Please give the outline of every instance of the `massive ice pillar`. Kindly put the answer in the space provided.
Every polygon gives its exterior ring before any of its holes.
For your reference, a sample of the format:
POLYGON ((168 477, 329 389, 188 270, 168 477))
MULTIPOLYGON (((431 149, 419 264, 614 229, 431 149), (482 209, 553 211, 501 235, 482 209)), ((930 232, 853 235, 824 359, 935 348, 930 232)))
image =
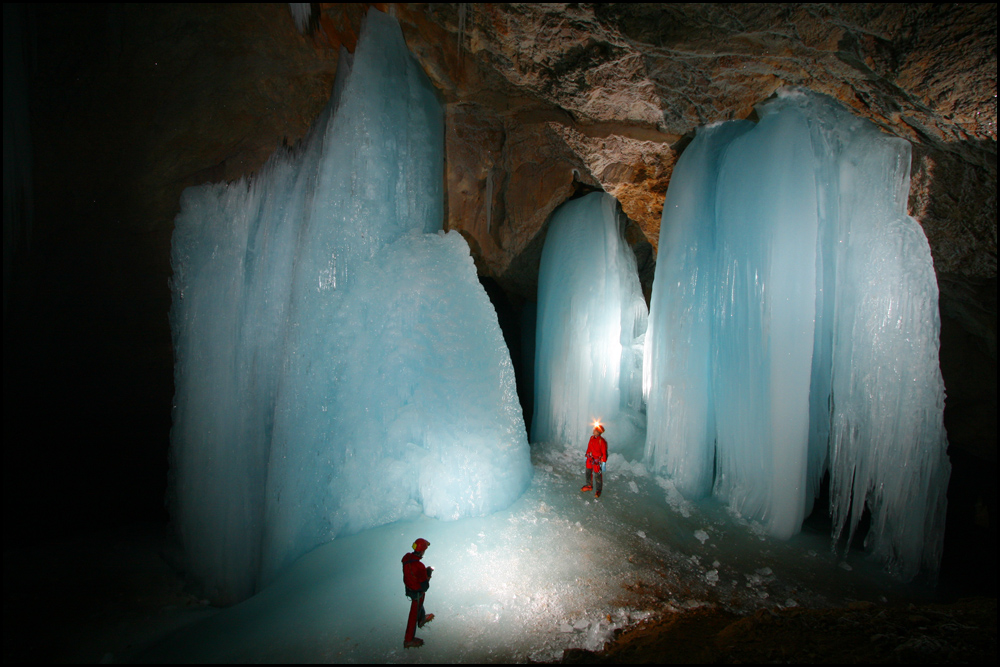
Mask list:
POLYGON ((495 511, 514 501, 530 480, 528 449, 511 363, 492 306, 478 281, 468 247, 458 233, 443 234, 443 131, 441 111, 432 87, 407 51, 396 20, 372 9, 366 19, 354 58, 343 55, 333 98, 300 150, 278 152, 253 180, 188 189, 184 194, 174 236, 171 324, 174 338, 176 390, 172 444, 171 508, 192 572, 218 601, 246 597, 301 554, 337 536, 419 514, 449 519, 495 511))
POLYGON ((940 560, 947 481, 950 473, 943 422, 943 385, 937 360, 939 323, 936 283, 928 245, 918 223, 905 213, 911 147, 906 141, 888 136, 819 95, 785 90, 776 99, 758 107, 759 124, 734 123, 702 129, 677 164, 665 205, 646 353, 648 416, 647 459, 691 495, 704 495, 710 489, 743 516, 762 522, 773 535, 787 537, 798 531, 829 469, 835 538, 847 526, 852 533, 866 508, 873 518, 866 545, 893 570, 909 578, 922 567, 935 571, 940 560))
POLYGON ((657 270, 651 297, 651 315, 645 341, 643 385, 647 403, 646 457, 654 469, 666 472, 686 496, 693 498, 708 495, 712 490, 715 454, 715 424, 711 377, 711 312, 715 291, 715 243, 716 175, 722 151, 733 138, 750 130, 754 125, 747 121, 698 128, 698 136, 678 160, 665 201, 660 235, 657 270))
POLYGON ((909 191, 910 143, 883 134, 867 122, 847 116, 828 140, 838 145, 837 175, 840 195, 835 212, 829 215, 837 250, 826 249, 823 260, 835 267, 836 283, 829 376, 833 384, 818 397, 831 396, 829 464, 831 476, 831 511, 837 536, 846 526, 853 535, 866 505, 871 513, 871 527, 865 541, 867 547, 894 570, 909 578, 921 567, 934 572, 941 559, 950 465, 943 419, 945 392, 938 359, 940 323, 937 285, 929 245, 920 225, 905 213, 909 191))
POLYGON ((614 198, 604 193, 593 193, 566 203, 554 212, 550 223, 540 263, 535 358, 535 394, 532 441, 556 441, 585 444, 594 420, 599 419, 608 427, 607 437, 612 451, 630 451, 642 445, 645 427, 641 390, 642 344, 648 314, 639 283, 634 253, 624 240, 621 225, 623 217, 614 198))
POLYGON ((742 515, 763 519, 771 533, 786 538, 798 531, 803 517, 807 467, 810 384, 816 302, 817 198, 809 125, 803 112, 793 105, 784 113, 764 114, 756 128, 730 142, 720 165, 716 195, 716 298, 713 310, 714 346, 713 381, 716 417, 716 493, 729 501, 742 515))

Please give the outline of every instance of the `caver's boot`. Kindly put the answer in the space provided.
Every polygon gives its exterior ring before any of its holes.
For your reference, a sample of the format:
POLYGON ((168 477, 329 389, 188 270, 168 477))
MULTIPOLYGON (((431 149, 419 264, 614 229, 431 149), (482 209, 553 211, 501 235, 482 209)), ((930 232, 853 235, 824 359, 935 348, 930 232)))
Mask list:
POLYGON ((418 627, 421 628, 428 623, 430 623, 433 619, 434 621, 435 615, 433 614, 427 614, 424 619, 423 621, 418 623, 418 627))
POLYGON ((592 490, 593 490, 593 486, 589 484, 586 484, 588 485, 584 485, 581 489, 581 492, 588 492, 592 490))
POLYGON ((415 648, 420 647, 425 643, 422 639, 415 637, 412 640, 404 641, 404 648, 415 648))

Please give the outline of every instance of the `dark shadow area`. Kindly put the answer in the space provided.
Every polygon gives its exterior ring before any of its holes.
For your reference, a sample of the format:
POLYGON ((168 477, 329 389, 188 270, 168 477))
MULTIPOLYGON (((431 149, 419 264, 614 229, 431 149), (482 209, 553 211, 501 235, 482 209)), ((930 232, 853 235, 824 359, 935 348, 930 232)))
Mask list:
POLYGON ((513 365, 518 394, 527 433, 530 439, 531 419, 533 412, 533 324, 534 304, 506 293, 497 281, 487 276, 480 276, 479 280, 493 304, 513 365), (525 325, 524 321, 528 310, 530 312, 532 339, 530 343, 530 355, 531 363, 526 363, 526 353, 523 333, 525 325))
POLYGON ((952 465, 952 476, 948 492, 948 507, 944 548, 939 582, 941 597, 950 598, 978 595, 996 597, 997 591, 996 464, 985 468, 981 461, 953 448, 949 454, 952 465))
POLYGON ((949 443, 948 453, 952 466, 940 584, 942 594, 996 596, 997 528, 997 306, 996 243, 997 205, 995 141, 965 140, 943 143, 933 141, 913 147, 909 210, 921 223, 932 249, 938 283, 941 321, 939 362, 946 390, 944 421, 949 443))
MULTIPOLYGON (((14 226, 16 243, 8 246, 5 200, 4 423, 3 483, 5 548, 25 541, 51 540, 139 520, 165 523, 164 499, 172 390, 172 359, 168 324, 169 231, 132 218, 138 183, 130 161, 139 151, 124 134, 112 132, 126 102, 106 96, 118 73, 115 9, 102 6, 25 7, 22 34, 25 51, 24 89, 20 93, 30 116, 29 128, 19 127, 20 138, 31 141, 31 187, 20 189, 34 197, 20 208, 32 212, 30 221, 14 226)), ((23 159, 4 140, 4 163, 23 159)), ((10 102, 5 74, 5 133, 10 102)))
POLYGON ((521 351, 520 366, 522 370, 519 382, 519 391, 524 409, 524 417, 530 443, 531 429, 533 418, 535 348, 536 338, 537 308, 537 302, 526 300, 522 303, 520 321, 521 351), (523 387, 524 392, 520 393, 523 387))
POLYGON ((948 509, 941 577, 942 588, 960 594, 979 594, 996 595, 997 529, 997 361, 996 356, 997 280, 978 280, 960 276, 939 274, 941 322, 941 340, 940 363, 946 389, 944 420, 949 440, 948 454, 952 465, 952 473, 948 491, 948 509))
MULTIPOLYGON (((830 474, 828 470, 823 476, 818 496, 815 500, 812 511, 803 522, 802 531, 811 532, 832 538, 833 532, 833 522, 830 509, 830 474)), ((831 546, 840 551, 848 550, 857 551, 864 551, 864 542, 869 530, 871 521, 870 513, 866 507, 848 545, 849 524, 844 526, 844 531, 837 543, 831 546)))

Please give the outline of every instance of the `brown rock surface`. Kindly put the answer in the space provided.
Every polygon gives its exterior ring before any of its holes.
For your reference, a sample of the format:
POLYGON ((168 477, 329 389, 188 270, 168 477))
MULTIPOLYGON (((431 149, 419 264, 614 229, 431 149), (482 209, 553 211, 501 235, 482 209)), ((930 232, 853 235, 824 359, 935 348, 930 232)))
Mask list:
MULTIPOLYGON (((990 5, 950 8, 927 5, 833 5, 463 4, 459 5, 402 5, 394 7, 412 51, 442 92, 447 110, 448 227, 464 232, 481 271, 526 297, 533 297, 533 279, 510 277, 524 271, 518 258, 541 231, 548 214, 578 188, 599 187, 615 195, 656 252, 663 198, 677 152, 699 124, 753 116, 753 107, 783 86, 802 86, 830 95, 885 130, 915 143, 912 207, 927 231, 938 271, 981 277, 995 276, 996 9, 990 5), (928 203, 933 166, 940 164, 938 182, 959 179, 963 186, 955 202, 928 203), (489 210, 483 201, 490 186, 494 198, 489 210), (517 138, 520 131, 530 138, 530 149, 517 138)), ((348 34, 360 27, 359 5, 323 5, 324 25, 350 26, 348 34)), ((942 186, 942 200, 953 190, 942 186)))
POLYGON ((562 663, 658 663, 662 664, 741 663, 768 663, 777 662, 843 664, 874 663, 992 663, 996 661, 996 599, 972 598, 948 604, 926 604, 902 606, 879 605, 868 602, 855 602, 845 608, 819 610, 794 608, 762 611, 740 617, 720 609, 701 609, 684 613, 667 614, 656 620, 624 632, 599 653, 582 650, 565 651, 562 663))
MULTIPOLYGON (((556 144, 546 151, 560 154, 559 165, 573 163, 580 184, 596 183, 618 197, 655 249, 663 197, 679 139, 701 124, 750 116, 754 106, 782 86, 803 86, 833 96, 886 131, 915 142, 915 208, 928 233, 938 270, 974 276, 995 276, 996 8, 988 4, 960 8, 925 5, 523 5, 406 6, 397 11, 411 47, 444 91, 448 105, 479 102, 463 111, 464 117, 481 109, 484 123, 498 114, 509 128, 547 118, 553 132, 535 132, 536 150, 561 138, 571 150, 569 156, 556 144), (932 206, 920 200, 920 190, 929 188, 926 173, 936 163, 964 183, 956 204, 932 206), (457 57, 444 57, 443 48, 429 49, 424 42, 433 32, 437 44, 454 44, 457 57)), ((496 276, 540 229, 535 218, 521 217, 511 222, 521 230, 495 248, 482 238, 482 211, 449 201, 449 225, 480 241, 484 268, 496 276)), ((564 198, 566 177, 554 166, 551 184, 505 194, 510 210, 551 210, 553 200, 564 198)), ((453 155, 449 145, 449 169, 487 173, 485 164, 458 166, 472 154, 453 155)))

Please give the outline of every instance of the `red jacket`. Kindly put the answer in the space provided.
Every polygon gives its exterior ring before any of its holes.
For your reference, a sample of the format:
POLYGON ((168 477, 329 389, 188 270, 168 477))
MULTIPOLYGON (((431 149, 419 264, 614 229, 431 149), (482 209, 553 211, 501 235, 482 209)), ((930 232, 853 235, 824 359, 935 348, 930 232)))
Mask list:
POLYGON ((415 552, 411 552, 404 555, 402 559, 403 577, 404 585, 407 589, 415 591, 423 591, 427 589, 428 583, 430 576, 428 569, 421 561, 422 555, 415 552))
POLYGON ((600 464, 607 461, 607 442, 601 435, 591 436, 587 447, 586 458, 586 467, 593 469, 600 469, 600 464))

